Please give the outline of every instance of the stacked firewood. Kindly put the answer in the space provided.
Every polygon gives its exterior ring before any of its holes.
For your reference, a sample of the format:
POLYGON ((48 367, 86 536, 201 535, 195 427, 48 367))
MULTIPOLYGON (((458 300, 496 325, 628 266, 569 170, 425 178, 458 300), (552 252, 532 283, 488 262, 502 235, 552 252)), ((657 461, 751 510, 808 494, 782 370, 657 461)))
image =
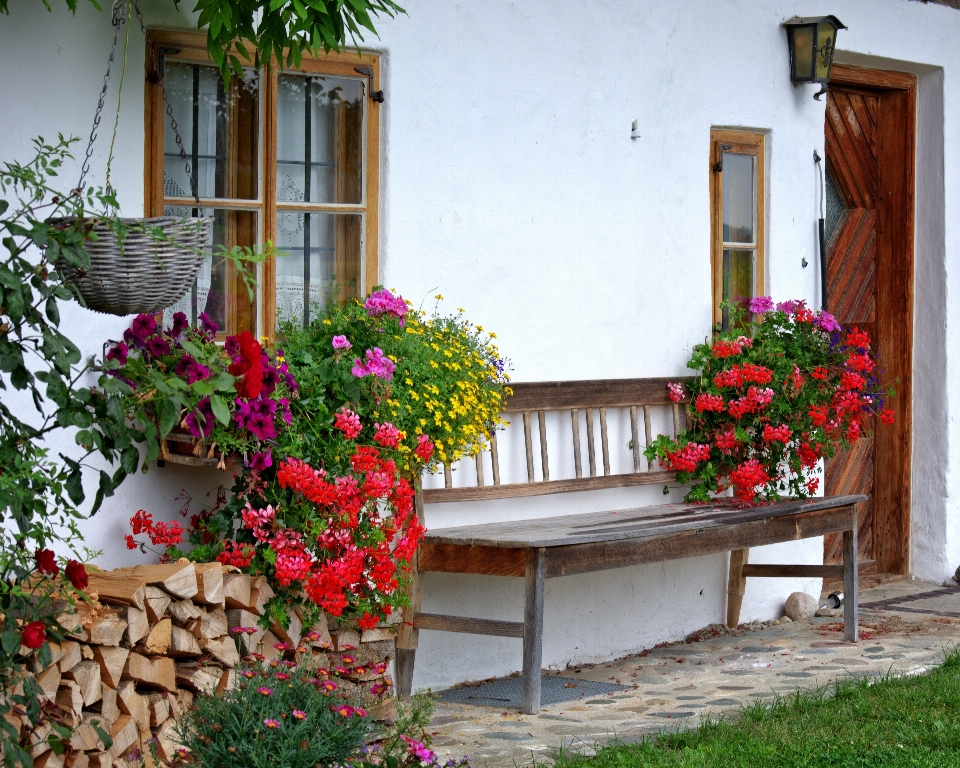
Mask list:
POLYGON ((217 563, 199 564, 183 561, 174 564, 139 566, 105 572, 91 570, 87 592, 92 602, 58 618, 71 631, 71 639, 53 647, 52 663, 36 672, 36 679, 57 712, 55 718, 73 731, 66 753, 58 756, 46 740, 52 728, 48 723, 30 734, 35 768, 121 768, 170 762, 175 756, 177 718, 190 707, 196 695, 221 692, 235 685, 242 653, 257 652, 272 660, 290 649, 299 649, 298 660, 324 666, 328 654, 350 649, 366 665, 354 683, 372 682, 370 667, 388 660, 392 652, 392 627, 359 632, 353 624, 325 617, 316 628, 304 628, 300 614, 291 610, 287 629, 264 630, 257 624, 273 591, 262 577, 254 578, 217 563), (106 749, 97 728, 110 735, 113 744, 106 749))

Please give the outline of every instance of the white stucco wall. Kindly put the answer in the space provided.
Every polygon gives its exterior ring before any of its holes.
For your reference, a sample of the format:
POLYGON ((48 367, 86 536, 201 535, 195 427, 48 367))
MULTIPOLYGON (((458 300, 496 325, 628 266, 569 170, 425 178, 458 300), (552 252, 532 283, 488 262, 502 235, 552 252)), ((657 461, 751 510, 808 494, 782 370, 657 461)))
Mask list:
MULTIPOLYGON (((816 305, 817 185, 812 150, 823 152, 823 103, 812 100, 814 88, 790 85, 783 21, 799 9, 776 0, 661 3, 650 0, 542 0, 538 2, 424 0, 409 4, 409 16, 379 22, 384 83, 381 224, 382 280, 416 302, 437 292, 498 335, 502 352, 513 361, 515 380, 681 375, 691 346, 710 332, 708 157, 710 127, 739 127, 767 132, 767 288, 777 299, 802 297, 816 305), (629 139, 634 118, 642 138, 629 139)), ((913 71, 919 78, 912 569, 925 578, 943 580, 960 562, 956 418, 958 318, 957 289, 960 224, 944 215, 960 202, 960 160, 953 136, 960 135, 959 53, 960 11, 904 0, 837 0, 800 9, 805 14, 834 13, 850 27, 839 36, 840 60, 913 71)), ((678 637, 725 616, 725 555, 549 581, 544 659, 549 665, 609 657, 678 637)), ((35 0, 10 0, 11 16, 0 18, 0 161, 28 157, 33 135, 87 135, 112 37, 108 17, 81 3, 75 19, 56 4, 48 15, 35 0)), ((127 563, 140 556, 120 548, 128 517, 141 506, 159 516, 173 516, 181 487, 198 497, 224 480, 222 476, 170 467, 131 479, 85 528, 89 546, 105 550, 104 565, 127 563)), ((521 653, 517 641, 423 632, 415 684, 436 686, 517 670, 521 653)), ((141 215, 143 200, 143 46, 135 31, 123 97, 113 181, 126 214, 141 215)), ((522 615, 520 580, 436 576, 427 579, 424 610, 510 619, 522 615)), ((583 497, 427 508, 433 526, 661 501, 659 487, 583 497)), ((818 590, 817 580, 765 580, 748 584, 743 617, 772 618, 793 589, 818 590)), ((123 331, 125 320, 76 310, 65 313, 64 323, 89 355, 123 331)), ((819 539, 754 551, 751 560, 819 562, 823 546, 819 539)), ((143 0, 150 23, 189 27, 168 0, 143 0)), ((105 117, 92 173, 102 175, 110 128, 105 117)))

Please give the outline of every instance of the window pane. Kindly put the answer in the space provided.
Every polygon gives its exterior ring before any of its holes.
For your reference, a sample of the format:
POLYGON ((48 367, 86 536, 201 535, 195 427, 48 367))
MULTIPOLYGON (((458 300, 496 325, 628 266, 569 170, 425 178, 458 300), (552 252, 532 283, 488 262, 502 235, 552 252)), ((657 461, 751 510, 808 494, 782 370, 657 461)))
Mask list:
MULTIPOLYGON (((250 211, 231 211, 220 209, 205 208, 199 209, 202 216, 214 216, 211 238, 207 246, 213 254, 207 256, 193 289, 174 305, 163 311, 164 325, 170 325, 174 312, 184 312, 192 324, 196 324, 198 316, 205 312, 220 328, 221 332, 237 333, 242 330, 256 331, 255 306, 250 300, 242 281, 237 277, 224 259, 215 257, 219 246, 254 246, 257 240, 257 213, 250 211), (232 295, 236 297, 233 308, 229 300, 232 295)), ((190 216, 195 209, 183 208, 165 208, 165 216, 190 216)))
POLYGON ((362 81, 346 78, 283 74, 278 79, 277 116, 277 194, 279 202, 362 203, 363 119, 364 103, 362 81))
POLYGON ((723 242, 754 244, 755 166, 755 158, 751 155, 724 152, 722 156, 723 178, 723 242))
POLYGON ((340 300, 359 296, 363 217, 358 214, 311 214, 291 212, 279 212, 277 220, 277 249, 284 254, 276 259, 276 316, 278 321, 294 320, 305 325, 333 298, 340 300))
MULTIPOLYGON (((754 250, 734 250, 726 249, 723 251, 722 296, 724 300, 729 299, 745 308, 754 294, 754 250)), ((729 309, 723 308, 722 325, 724 330, 729 330, 729 309)))
MULTIPOLYGON (((212 198, 256 199, 258 195, 259 79, 254 71, 246 70, 242 81, 234 77, 229 87, 224 86, 219 70, 212 66, 183 63, 167 60, 165 64, 165 83, 169 102, 178 126, 178 131, 201 197, 212 198)), ((178 147, 169 118, 164 117, 164 197, 193 197, 193 188, 178 147)))

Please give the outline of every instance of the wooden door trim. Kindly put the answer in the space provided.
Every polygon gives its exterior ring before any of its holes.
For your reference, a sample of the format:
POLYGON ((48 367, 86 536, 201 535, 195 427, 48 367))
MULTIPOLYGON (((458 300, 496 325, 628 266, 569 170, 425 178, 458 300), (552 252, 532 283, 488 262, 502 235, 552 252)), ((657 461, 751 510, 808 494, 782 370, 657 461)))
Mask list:
POLYGON ((831 75, 831 86, 867 88, 878 94, 881 100, 878 130, 876 223, 876 303, 874 347, 886 376, 897 392, 887 405, 895 410, 896 420, 892 426, 878 426, 876 433, 874 478, 874 550, 879 573, 906 575, 909 571, 911 498, 914 243, 916 126, 916 77, 909 73, 875 70, 836 64, 831 75))

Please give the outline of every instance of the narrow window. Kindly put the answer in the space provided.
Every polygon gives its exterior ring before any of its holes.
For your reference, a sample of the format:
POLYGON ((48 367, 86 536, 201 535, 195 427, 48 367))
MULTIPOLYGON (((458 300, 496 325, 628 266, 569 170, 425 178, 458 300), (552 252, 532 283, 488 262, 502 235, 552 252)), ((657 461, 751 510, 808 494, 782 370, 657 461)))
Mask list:
POLYGON ((760 133, 713 130, 711 135, 710 187, 711 195, 711 245, 713 308, 713 320, 725 330, 729 328, 729 311, 721 308, 722 301, 730 300, 745 307, 752 297, 762 294, 764 287, 764 136, 760 133))

